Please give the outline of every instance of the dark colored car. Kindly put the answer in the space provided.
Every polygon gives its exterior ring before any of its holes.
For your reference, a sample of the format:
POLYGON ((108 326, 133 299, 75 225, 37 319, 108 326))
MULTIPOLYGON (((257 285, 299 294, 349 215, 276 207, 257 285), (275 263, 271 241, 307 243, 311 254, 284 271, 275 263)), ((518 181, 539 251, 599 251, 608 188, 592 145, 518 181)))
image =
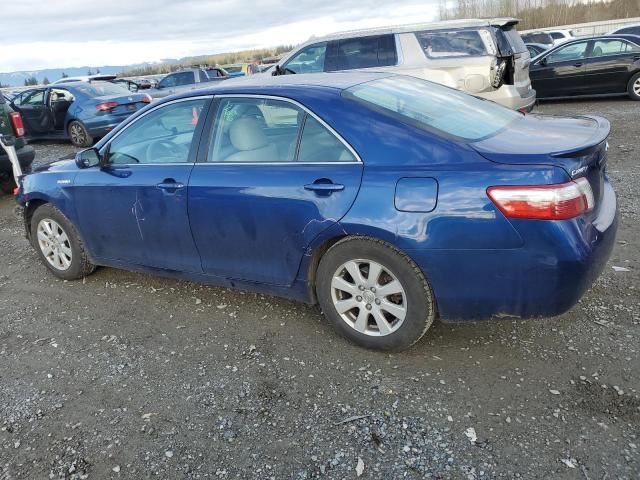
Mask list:
POLYGON ((533 58, 537 56, 545 51, 549 49, 549 46, 544 44, 530 43, 525 44, 525 45, 530 54, 531 58, 533 58))
POLYGON ((640 24, 635 24, 619 28, 613 31, 608 33, 608 35, 635 35, 640 36, 640 24))
POLYGON ((116 79, 112 81, 112 83, 120 85, 126 88, 131 92, 133 93, 137 93, 140 88, 139 84, 135 81, 134 81, 127 79, 116 79))
POLYGON ((554 45, 554 39, 549 33, 545 32, 531 32, 527 33, 520 33, 522 39, 525 44, 529 43, 533 43, 545 45, 549 48, 554 45))
POLYGON ((15 97, 11 103, 11 107, 22 114, 27 136, 33 139, 70 139, 75 146, 84 147, 92 145, 95 139, 103 136, 132 114, 152 101, 149 95, 129 92, 125 87, 109 82, 87 82, 80 81, 67 84, 62 83, 25 91, 15 97))
POLYGON ((539 98, 605 95, 626 95, 635 100, 640 100, 640 37, 632 35, 609 35, 596 37, 572 40, 561 44, 545 52, 533 60, 529 70, 530 78, 539 98))
MULTIPOLYGON (((23 174, 30 172, 35 155, 33 147, 27 145, 24 139, 24 125, 20 113, 13 111, 6 100, 4 95, 0 95, 0 134, 4 136, 14 138, 14 145, 23 174)), ((8 156, 4 149, 0 145, 0 190, 5 193, 12 193, 16 185, 13 176, 12 166, 8 156)))
POLYGON ((147 93, 155 99, 203 87, 208 83, 227 79, 229 77, 221 73, 224 71, 217 68, 210 69, 207 71, 201 68, 190 68, 171 73, 164 77, 158 84, 156 88, 147 90, 147 93))
POLYGON ((58 277, 69 280, 84 277, 100 264, 279 295, 321 305, 323 312, 339 332, 363 346, 384 349, 405 348, 419 340, 437 316, 443 319, 476 319, 497 316, 531 317, 557 315, 572 307, 601 272, 614 246, 617 223, 616 196, 605 174, 609 124, 604 118, 526 115, 446 87, 411 77, 377 73, 354 72, 253 78, 230 81, 153 103, 74 160, 56 162, 24 178, 18 201, 23 206, 27 233, 45 266, 58 277))

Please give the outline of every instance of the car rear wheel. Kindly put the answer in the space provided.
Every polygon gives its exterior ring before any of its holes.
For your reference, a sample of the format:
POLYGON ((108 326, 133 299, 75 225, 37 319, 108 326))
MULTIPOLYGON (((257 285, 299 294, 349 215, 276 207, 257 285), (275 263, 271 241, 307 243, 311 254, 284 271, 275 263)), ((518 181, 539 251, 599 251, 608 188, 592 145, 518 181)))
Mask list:
POLYGON ((628 93, 631 99, 638 101, 640 101, 640 72, 637 72, 630 80, 628 86, 628 93))
POLYGON ((89 275, 96 268, 88 260, 86 252, 74 226, 58 209, 48 203, 37 208, 31 218, 31 237, 33 245, 47 268, 57 277, 66 280, 75 280, 89 275))
POLYGON ((86 128, 81 122, 77 121, 72 121, 69 125, 68 129, 69 137, 73 145, 77 147, 90 147, 93 143, 93 139, 86 128))
POLYGON ((433 323, 436 313, 435 302, 431 287, 421 270, 409 257, 385 242, 367 237, 350 237, 338 242, 325 253, 319 264, 316 279, 316 292, 321 308, 328 319, 342 335, 357 344, 368 348, 384 350, 401 350, 409 347, 418 341, 433 323))

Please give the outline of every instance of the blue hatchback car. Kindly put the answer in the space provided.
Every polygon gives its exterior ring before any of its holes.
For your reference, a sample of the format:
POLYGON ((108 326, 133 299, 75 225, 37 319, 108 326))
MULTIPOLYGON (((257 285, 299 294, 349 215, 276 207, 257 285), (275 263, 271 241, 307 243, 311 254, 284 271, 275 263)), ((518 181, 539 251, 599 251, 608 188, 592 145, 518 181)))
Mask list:
POLYGON ((506 316, 531 317, 559 315, 572 307, 597 277, 612 251, 617 227, 616 196, 606 176, 608 122, 602 118, 525 115, 449 88, 414 78, 377 73, 336 73, 305 76, 255 77, 170 97, 142 110, 74 160, 53 163, 24 178, 17 200, 23 205, 27 235, 47 268, 61 279, 78 279, 92 272, 97 264, 267 293, 318 304, 338 331, 363 347, 400 350, 417 342, 436 319, 459 320, 506 316))
POLYGON ((121 122, 151 102, 151 97, 146 94, 132 93, 123 85, 102 81, 89 82, 78 81, 67 83, 60 83, 24 91, 11 100, 11 107, 22 114, 27 136, 32 139, 45 139, 49 140, 68 139, 77 147, 85 147, 93 145, 95 139, 102 137, 112 130, 121 122))

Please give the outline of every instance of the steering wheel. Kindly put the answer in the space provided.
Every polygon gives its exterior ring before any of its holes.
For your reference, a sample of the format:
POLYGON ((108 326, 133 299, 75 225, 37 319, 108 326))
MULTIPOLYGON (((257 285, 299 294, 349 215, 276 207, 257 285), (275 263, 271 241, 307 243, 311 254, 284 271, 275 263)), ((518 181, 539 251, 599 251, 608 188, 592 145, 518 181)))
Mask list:
POLYGON ((187 146, 174 143, 168 140, 159 140, 149 144, 147 148, 146 155, 150 163, 154 163, 158 162, 163 163, 179 162, 181 163, 185 161, 188 154, 188 148, 187 146))

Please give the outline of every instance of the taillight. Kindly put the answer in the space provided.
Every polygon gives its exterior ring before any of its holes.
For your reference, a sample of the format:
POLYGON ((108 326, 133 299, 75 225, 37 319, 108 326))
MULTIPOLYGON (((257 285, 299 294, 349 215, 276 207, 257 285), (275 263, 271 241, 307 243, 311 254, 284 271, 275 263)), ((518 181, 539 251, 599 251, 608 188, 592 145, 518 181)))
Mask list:
POLYGON ((150 95, 146 94, 145 94, 142 99, 142 102, 148 104, 152 102, 152 99, 150 95))
POLYGON ((16 112, 10 112, 9 115, 12 126, 16 137, 20 137, 24 136, 25 132, 23 121, 20 113, 16 112))
POLYGON ((99 111, 109 111, 115 108, 119 105, 117 102, 105 102, 96 105, 96 109, 99 111))
POLYGON ((576 217, 593 209, 594 205, 594 196, 589 183, 584 177, 564 184, 525 186, 495 186, 487 189, 487 194, 504 215, 509 218, 554 220, 562 220, 576 217))

